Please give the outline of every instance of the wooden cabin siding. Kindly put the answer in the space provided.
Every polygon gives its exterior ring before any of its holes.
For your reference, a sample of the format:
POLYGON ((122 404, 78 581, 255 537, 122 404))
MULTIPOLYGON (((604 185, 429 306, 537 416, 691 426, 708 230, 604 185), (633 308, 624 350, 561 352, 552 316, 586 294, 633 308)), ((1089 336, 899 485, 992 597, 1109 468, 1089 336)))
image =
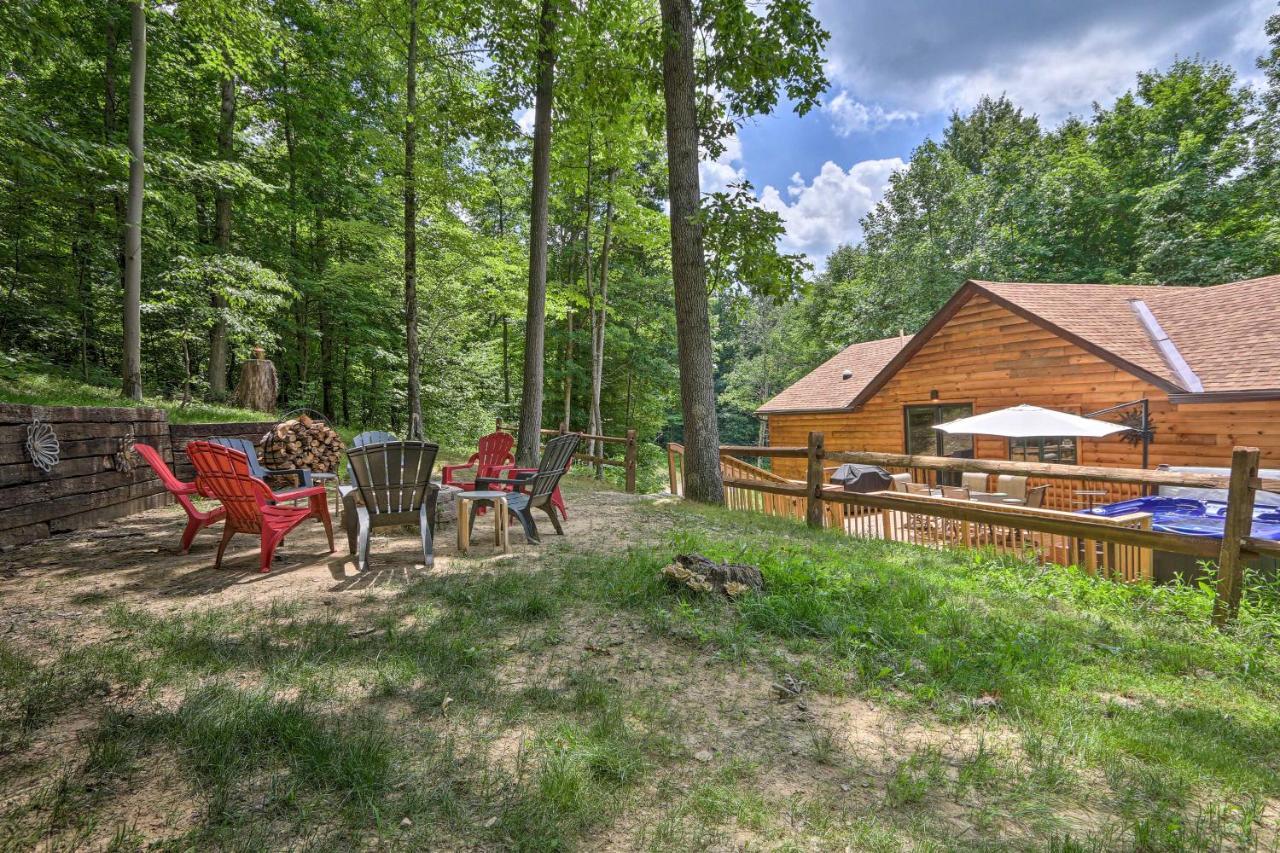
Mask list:
MULTIPOLYGON (((1166 392, 980 295, 965 304, 894 376, 857 411, 769 415, 769 443, 780 446, 805 445, 809 431, 823 431, 827 449, 905 452, 904 406, 921 404, 972 403, 976 414, 1025 403, 1082 414, 1147 396, 1156 433, 1150 448, 1150 464, 1229 466, 1232 446, 1244 444, 1260 447, 1264 466, 1280 467, 1280 401, 1171 404, 1166 392)), ((1081 463, 1135 468, 1141 465, 1141 448, 1114 437, 1080 441, 1077 460, 1081 463)), ((981 458, 1008 459, 1007 439, 975 435, 975 455, 981 458)), ((804 477, 804 460, 775 460, 775 471, 789 477, 804 477)))

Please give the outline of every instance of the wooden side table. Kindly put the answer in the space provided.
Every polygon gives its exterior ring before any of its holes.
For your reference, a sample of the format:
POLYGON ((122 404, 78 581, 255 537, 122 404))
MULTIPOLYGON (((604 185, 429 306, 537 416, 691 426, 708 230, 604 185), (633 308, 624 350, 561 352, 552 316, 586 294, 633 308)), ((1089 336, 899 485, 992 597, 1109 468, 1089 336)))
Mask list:
POLYGON ((504 553, 510 553, 508 526, 507 491, 463 491, 456 494, 457 516, 458 546, 460 553, 468 555, 471 541, 470 511, 473 503, 492 506, 494 510, 494 543, 504 553))

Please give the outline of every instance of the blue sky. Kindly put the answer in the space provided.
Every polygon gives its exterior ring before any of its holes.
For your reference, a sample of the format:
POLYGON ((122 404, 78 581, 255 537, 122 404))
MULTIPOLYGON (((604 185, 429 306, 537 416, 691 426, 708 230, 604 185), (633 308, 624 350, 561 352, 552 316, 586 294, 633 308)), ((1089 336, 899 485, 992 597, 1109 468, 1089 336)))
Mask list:
POLYGON ((1137 72, 1166 67, 1178 57, 1196 56, 1230 63, 1245 83, 1259 80, 1254 60, 1267 48, 1262 24, 1279 9, 1275 0, 1069 0, 987 0, 813 0, 815 12, 832 36, 826 58, 831 86, 821 108, 800 119, 787 109, 747 124, 715 163, 703 163, 703 192, 713 191, 731 180, 751 180, 764 206, 781 214, 788 228, 782 247, 808 255, 817 264, 839 244, 860 239, 859 218, 878 201, 890 176, 926 137, 938 138, 952 109, 968 110, 982 94, 1005 94, 1051 127, 1070 114, 1089 115, 1094 102, 1108 104, 1134 84, 1137 72))

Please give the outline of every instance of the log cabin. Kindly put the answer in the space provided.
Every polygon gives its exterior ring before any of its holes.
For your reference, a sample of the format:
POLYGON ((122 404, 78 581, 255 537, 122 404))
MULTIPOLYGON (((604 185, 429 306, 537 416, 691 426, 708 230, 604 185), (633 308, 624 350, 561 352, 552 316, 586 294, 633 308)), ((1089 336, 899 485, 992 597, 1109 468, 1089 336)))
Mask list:
MULTIPOLYGON (((756 412, 766 420, 769 445, 804 446, 810 431, 824 432, 826 448, 1140 468, 1143 448, 1134 431, 1098 440, 1048 436, 1034 439, 1008 439, 991 436, 950 436, 932 428, 936 423, 1025 403, 1084 415, 1134 402, 1135 406, 1099 417, 1127 421, 1146 399, 1150 415, 1149 465, 1228 466, 1233 445, 1259 446, 1265 468, 1280 465, 1280 275, 1205 287, 1079 284, 1003 283, 969 280, 916 335, 852 344, 777 395, 756 412)), ((804 478, 804 460, 776 459, 775 471, 789 477, 804 478)))

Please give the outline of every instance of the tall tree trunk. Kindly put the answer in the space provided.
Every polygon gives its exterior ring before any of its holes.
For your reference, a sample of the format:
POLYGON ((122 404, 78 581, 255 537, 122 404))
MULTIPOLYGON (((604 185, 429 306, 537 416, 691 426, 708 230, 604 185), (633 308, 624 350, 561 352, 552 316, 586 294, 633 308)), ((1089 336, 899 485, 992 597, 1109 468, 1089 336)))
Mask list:
POLYGON ((319 315, 321 384, 322 397, 321 402, 321 411, 330 422, 335 420, 333 361, 333 331, 329 323, 329 317, 327 308, 322 308, 319 315))
MULTIPOLYGON (((297 170, 297 148, 291 104, 289 65, 287 60, 282 60, 282 72, 284 79, 284 90, 282 94, 283 110, 283 128, 287 161, 289 217, 289 252, 290 260, 289 275, 290 283, 297 286, 301 267, 298 236, 297 170)), ((293 307, 295 344, 296 350, 294 357, 294 387, 286 389, 286 400, 302 392, 306 377, 305 355, 306 329, 306 297, 300 292, 293 307)))
POLYGON ((347 424, 351 423, 350 408, 350 384, 349 380, 351 367, 350 360, 350 342, 344 338, 343 345, 343 360, 340 392, 341 396, 342 423, 347 424))
POLYGON ((416 117, 417 100, 418 24, 417 16, 418 0, 409 0, 409 34, 406 79, 407 93, 404 141, 404 283, 404 301, 408 381, 407 396, 409 419, 408 438, 423 439, 421 398, 416 267, 416 225, 417 213, 415 175, 416 117))
MULTIPOLYGON (((215 399, 224 399, 227 394, 228 357, 228 333, 226 319, 221 315, 228 308, 225 295, 216 292, 212 299, 213 306, 219 315, 210 334, 210 351, 208 381, 210 395, 215 399)), ((232 160, 236 109, 236 83, 233 75, 228 74, 220 80, 220 120, 217 144, 218 160, 225 162, 232 160)), ((215 191, 215 246, 220 253, 229 253, 231 248, 232 214, 232 201, 230 191, 220 187, 215 191)))
POLYGON ((143 0, 131 2, 131 69, 130 74, 128 142, 130 157, 128 198, 126 219, 123 336, 123 392, 125 397, 141 401, 142 395, 140 336, 140 306, 142 253, 141 238, 144 180, 144 107, 146 59, 146 24, 143 0))
MULTIPOLYGON (((104 106, 103 119, 104 143, 110 146, 115 140, 118 103, 115 60, 118 48, 117 23, 112 9, 108 9, 105 34, 106 49, 104 63, 104 106)), ((126 253, 125 242, 126 198, 116 189, 111 192, 116 228, 116 243, 115 252, 117 268, 117 274, 123 290, 125 278, 125 261, 126 253)))
MULTIPOLYGON (((574 353, 573 348, 574 320, 574 311, 570 308, 566 312, 565 327, 566 334, 564 362, 563 393, 563 406, 562 423, 566 430, 572 426, 572 393, 573 387, 572 376, 574 353)), ((572 278, 569 285, 572 287, 572 278)))
MULTIPOLYGON (((607 307, 609 260, 612 231, 613 205, 612 190, 614 174, 612 169, 608 172, 606 206, 597 303, 592 307, 591 388, 591 407, 589 431, 595 434, 603 434, 601 406, 605 329, 607 307)), ((598 442, 592 450, 592 455, 603 456, 604 442, 598 442)), ((603 465, 597 461, 595 473, 598 480, 603 477, 603 465)))
POLYGON ((502 370, 504 414, 509 415, 509 407, 511 402, 509 360, 509 321, 505 314, 502 318, 502 370))
POLYGON ((522 466, 536 466, 539 454, 543 393, 548 215, 548 203, 555 54, 552 43, 555 27, 553 0, 541 0, 539 18, 532 175, 529 267, 521 409, 516 462, 522 466))
POLYGON ((72 241, 71 250, 77 277, 77 293, 80 311, 80 336, 79 355, 81 378, 87 382, 89 378, 89 364, 90 340, 95 326, 93 313, 91 268, 92 264, 91 251, 93 237, 92 233, 96 219, 96 207, 91 198, 86 200, 79 228, 79 232, 72 241))
POLYGON ((678 355, 685 444, 685 495, 694 500, 719 504, 723 499, 723 484, 719 462, 719 442, 714 383, 714 368, 701 226, 697 218, 700 209, 699 160, 699 136, 695 104, 694 27, 690 0, 660 0, 664 34, 663 69, 669 178, 670 222, 678 355))
MULTIPOLYGON (((592 182, 593 174, 593 127, 589 122, 588 129, 586 175, 584 190, 584 198, 585 216, 583 238, 584 284, 587 297, 588 317, 588 332, 593 336, 593 327, 595 298, 592 274, 591 243, 591 228, 593 216, 592 182)), ((588 453, 595 456, 597 449, 596 439, 588 439, 588 453)), ((589 357, 594 359, 594 338, 592 337, 589 348, 589 357)), ((589 426, 587 432, 591 434, 599 434, 597 430, 589 426)), ((587 419, 591 420, 590 410, 587 419)))

